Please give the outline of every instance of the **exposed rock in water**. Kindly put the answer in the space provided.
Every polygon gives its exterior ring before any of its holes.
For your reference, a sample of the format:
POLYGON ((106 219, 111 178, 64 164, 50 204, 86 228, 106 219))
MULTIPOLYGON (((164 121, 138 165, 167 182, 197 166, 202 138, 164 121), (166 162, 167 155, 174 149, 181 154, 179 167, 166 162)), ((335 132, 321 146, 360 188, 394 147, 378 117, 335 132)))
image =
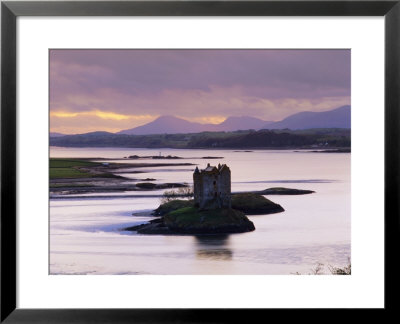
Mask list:
POLYGON ((316 150, 310 151, 308 152, 317 153, 351 153, 351 148, 339 148, 337 149, 332 149, 320 150, 316 150))
POLYGON ((200 210, 194 207, 185 207, 172 212, 159 219, 153 220, 146 224, 130 227, 124 230, 135 231, 141 234, 208 234, 231 233, 241 233, 255 230, 254 224, 240 211, 232 209, 228 209, 200 210))
POLYGON ((182 157, 167 155, 169 156, 153 156, 150 158, 155 159, 182 159, 182 157))
POLYGON ((229 208, 208 210, 200 210, 194 207, 186 207, 167 214, 164 218, 164 224, 173 231, 180 233, 194 233, 192 234, 201 233, 205 234, 222 233, 238 233, 251 231, 255 230, 254 224, 247 218, 245 214, 237 210, 229 208))
POLYGON ((144 156, 132 155, 127 158, 132 159, 181 159, 183 158, 178 156, 174 156, 168 155, 169 156, 164 156, 158 155, 160 156, 144 156))
POLYGON ((153 220, 148 223, 130 227, 125 229, 129 231, 136 231, 141 234, 204 234, 239 233, 253 231, 255 230, 254 224, 249 220, 245 214, 265 214, 276 213, 284 211, 282 207, 259 194, 251 193, 241 193, 232 195, 232 208, 223 208, 207 210, 201 210, 195 207, 194 200, 172 200, 162 204, 151 214, 162 217, 153 220))
POLYGON ((156 219, 144 224, 142 224, 126 228, 123 230, 130 231, 136 231, 141 234, 173 234, 169 229, 169 228, 164 225, 163 219, 156 219))
MULTIPOLYGON (((242 212, 249 215, 268 214, 282 212, 285 210, 280 205, 273 202, 260 194, 256 193, 238 193, 232 195, 232 208, 242 212)), ((155 211, 154 209, 153 215, 158 216, 162 216, 167 214, 178 209, 186 207, 194 207, 195 205, 194 200, 172 200, 160 205, 155 211)))
POLYGON ((259 214, 267 214, 283 212, 284 210, 280 205, 275 203, 259 194, 253 193, 240 193, 232 195, 232 208, 236 209, 250 215, 259 214))
POLYGON ((143 189, 155 189, 156 185, 156 184, 149 182, 144 182, 142 183, 138 183, 137 182, 136 187, 143 189))
POLYGON ((255 192, 262 195, 301 195, 314 193, 316 192, 311 190, 295 189, 280 187, 272 187, 274 188, 270 188, 260 191, 255 192))
POLYGON ((189 186, 187 184, 175 183, 169 183, 157 184, 149 182, 143 182, 141 183, 137 183, 136 186, 137 187, 141 189, 145 189, 150 190, 155 189, 159 189, 178 188, 184 188, 189 186))

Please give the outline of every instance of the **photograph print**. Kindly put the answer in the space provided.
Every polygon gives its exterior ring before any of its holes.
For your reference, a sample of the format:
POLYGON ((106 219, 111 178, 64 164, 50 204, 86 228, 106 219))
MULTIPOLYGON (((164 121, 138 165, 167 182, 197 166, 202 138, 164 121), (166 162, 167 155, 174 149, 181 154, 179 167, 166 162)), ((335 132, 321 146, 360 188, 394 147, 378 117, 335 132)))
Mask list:
POLYGON ((351 275, 351 51, 347 49, 49 49, 49 275, 351 275))

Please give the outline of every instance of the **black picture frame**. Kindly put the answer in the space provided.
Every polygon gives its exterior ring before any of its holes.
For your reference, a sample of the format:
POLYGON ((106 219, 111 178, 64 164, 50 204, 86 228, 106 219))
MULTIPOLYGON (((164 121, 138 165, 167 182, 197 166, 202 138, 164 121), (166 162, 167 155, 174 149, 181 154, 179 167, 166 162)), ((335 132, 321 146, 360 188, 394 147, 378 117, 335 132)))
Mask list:
POLYGON ((390 1, 318 1, 113 1, 2 1, 1 6, 1 318, 1 322, 10 323, 110 323, 186 322, 190 323, 211 322, 233 322, 239 319, 238 315, 244 315, 251 321, 259 316, 263 317, 265 310, 223 309, 205 310, 181 309, 16 309, 17 290, 16 283, 16 241, 17 237, 16 224, 17 197, 16 176, 16 139, 17 129, 16 118, 17 114, 16 99, 16 19, 20 16, 384 16, 385 20, 385 310, 396 310, 396 291, 399 281, 394 262, 398 259, 399 235, 400 224, 399 217, 399 176, 400 78, 400 0, 390 1))

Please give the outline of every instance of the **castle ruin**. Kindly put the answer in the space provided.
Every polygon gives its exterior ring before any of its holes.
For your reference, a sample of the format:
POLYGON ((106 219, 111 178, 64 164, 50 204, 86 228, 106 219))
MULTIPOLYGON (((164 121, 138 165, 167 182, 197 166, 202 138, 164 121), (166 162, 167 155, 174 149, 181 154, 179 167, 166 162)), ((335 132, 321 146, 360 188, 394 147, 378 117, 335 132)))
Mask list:
POLYGON ((197 166, 193 175, 194 185, 194 197, 195 203, 199 208, 204 210, 208 209, 227 208, 231 208, 231 173, 229 168, 226 164, 218 165, 218 167, 208 164, 206 168, 200 171, 197 166))

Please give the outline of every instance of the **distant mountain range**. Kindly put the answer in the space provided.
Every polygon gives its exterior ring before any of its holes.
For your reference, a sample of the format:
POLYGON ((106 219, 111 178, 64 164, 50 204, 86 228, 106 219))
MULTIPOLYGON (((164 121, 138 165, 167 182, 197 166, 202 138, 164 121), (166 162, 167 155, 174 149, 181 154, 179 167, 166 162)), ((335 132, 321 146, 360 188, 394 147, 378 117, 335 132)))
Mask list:
POLYGON ((247 116, 235 117, 229 117, 223 122, 219 124, 204 124, 192 122, 172 116, 162 116, 151 122, 144 125, 118 132, 117 134, 138 135, 163 134, 196 133, 207 131, 213 132, 224 131, 228 132, 233 131, 255 129, 253 130, 268 129, 284 129, 286 128, 294 130, 316 128, 351 128, 351 110, 350 106, 344 106, 325 112, 302 112, 294 114, 278 122, 265 121, 257 118, 247 116))
POLYGON ((274 129, 285 129, 287 128, 293 130, 303 129, 322 128, 351 128, 351 106, 343 106, 329 111, 321 112, 307 112, 307 111, 294 114, 286 118, 281 121, 268 124, 263 128, 274 129))
MULTIPOLYGON (((92 136, 109 135, 115 135, 114 133, 103 131, 93 131, 95 132, 91 132, 83 134, 83 135, 92 136)), ((50 132, 49 134, 50 138, 54 138, 66 136, 78 135, 80 134, 65 134, 54 132, 50 132)))
POLYGON ((272 122, 268 122, 257 118, 247 116, 237 117, 229 117, 223 122, 219 124, 204 124, 192 122, 173 116, 162 116, 147 124, 118 132, 117 134, 138 135, 161 134, 184 133, 197 133, 207 131, 213 132, 224 131, 230 131, 254 129, 259 129, 272 122))
MULTIPOLYGON (((343 106, 332 110, 323 112, 312 112, 306 111, 294 114, 278 122, 265 121, 260 119, 248 116, 234 117, 229 117, 220 124, 204 124, 192 122, 173 116, 162 116, 147 124, 133 128, 121 131, 115 134, 136 135, 167 134, 175 134, 209 132, 231 132, 240 130, 285 129, 297 130, 317 128, 342 128, 351 129, 351 106, 343 106)), ((50 138, 65 136, 65 134, 50 132, 50 138)), ((89 133, 93 136, 111 134, 113 133, 99 132, 89 133)))
POLYGON ((59 137, 67 135, 65 134, 54 132, 50 132, 49 135, 51 137, 59 137))

